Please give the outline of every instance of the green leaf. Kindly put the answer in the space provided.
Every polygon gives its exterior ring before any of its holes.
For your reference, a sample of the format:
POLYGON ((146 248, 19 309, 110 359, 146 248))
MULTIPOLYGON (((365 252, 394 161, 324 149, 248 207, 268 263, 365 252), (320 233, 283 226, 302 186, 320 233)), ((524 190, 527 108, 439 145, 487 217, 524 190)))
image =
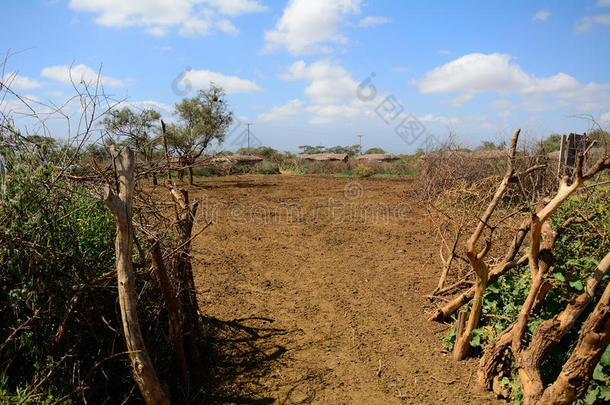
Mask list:
POLYGON ((583 285, 581 281, 579 280, 575 280, 577 281, 571 281, 570 280, 569 285, 579 291, 582 291, 583 289, 583 285))
POLYGON ((590 389, 587 393, 583 400, 586 404, 594 404, 598 396, 599 391, 598 387, 593 388, 595 389, 590 389))
POLYGON ((599 395, 600 399, 607 401, 610 401, 610 388, 607 387, 609 386, 603 385, 599 387, 600 394, 599 392, 599 395))
POLYGON ((565 282, 565 276, 560 272, 555 272, 557 273, 553 273, 553 275, 557 280, 561 282, 565 282))
POLYGON ((499 288, 493 284, 492 284, 487 287, 488 292, 497 293, 499 292, 499 288))
POLYGON ((600 362, 601 365, 608 367, 610 367, 610 346, 608 346, 602 356, 600 362))
POLYGON ((603 382, 608 381, 609 377, 603 372, 603 366, 599 363, 595 368, 593 374, 593 378, 596 380, 601 381, 603 382))

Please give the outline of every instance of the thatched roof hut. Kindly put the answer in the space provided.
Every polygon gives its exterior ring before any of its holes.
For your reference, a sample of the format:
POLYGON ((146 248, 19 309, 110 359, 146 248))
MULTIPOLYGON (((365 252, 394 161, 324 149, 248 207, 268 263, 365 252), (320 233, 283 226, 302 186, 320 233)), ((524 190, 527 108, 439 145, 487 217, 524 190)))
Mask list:
POLYGON ((392 154, 367 154, 359 156, 355 159, 360 160, 385 162, 398 160, 401 159, 397 156, 392 154))
POLYGON ((325 153, 320 154, 306 154, 300 155, 298 157, 306 160, 317 161, 341 161, 346 162, 350 157, 346 154, 339 154, 325 153))

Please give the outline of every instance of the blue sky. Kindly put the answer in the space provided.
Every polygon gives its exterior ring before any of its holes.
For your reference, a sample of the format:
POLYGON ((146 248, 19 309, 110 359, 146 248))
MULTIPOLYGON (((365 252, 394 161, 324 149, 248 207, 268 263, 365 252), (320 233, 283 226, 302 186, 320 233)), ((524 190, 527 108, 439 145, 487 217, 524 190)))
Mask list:
MULTIPOLYGON (((443 139, 452 130, 464 145, 476 146, 481 140, 504 140, 519 126, 532 140, 553 133, 583 132, 590 128, 591 122, 573 116, 587 113, 607 129, 610 125, 610 0, 572 1, 436 1, 293 0, 289 1, 225 0, 76 0, 68 1, 3 1, 3 23, 0 27, 0 52, 25 50, 9 58, 2 82, 10 81, 12 89, 32 100, 59 102, 72 94, 67 72, 72 64, 72 76, 90 80, 101 65, 105 91, 135 108, 154 107, 170 120, 173 103, 214 82, 227 90, 229 102, 237 119, 224 147, 231 150, 243 145, 245 122, 252 122, 253 142, 293 151, 301 144, 355 144, 362 133, 364 147, 380 146, 391 152, 413 152, 427 139, 443 139)), ((19 112, 19 105, 9 97, 0 103, 2 112, 19 112)), ((62 127, 57 125, 56 136, 62 137, 62 127)))

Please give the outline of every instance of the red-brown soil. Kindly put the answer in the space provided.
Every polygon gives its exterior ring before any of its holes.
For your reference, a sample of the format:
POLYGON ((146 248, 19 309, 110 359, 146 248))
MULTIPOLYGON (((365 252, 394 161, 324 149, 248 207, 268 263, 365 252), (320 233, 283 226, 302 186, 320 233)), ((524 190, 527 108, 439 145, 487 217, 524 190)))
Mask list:
POLYGON ((210 330, 215 328, 212 379, 215 385, 214 401, 229 403, 272 403, 377 404, 410 403, 435 404, 494 403, 493 398, 477 392, 474 386, 476 359, 455 363, 437 337, 450 326, 426 321, 431 308, 425 296, 435 288, 440 270, 434 235, 416 198, 406 192, 412 187, 410 178, 339 178, 320 176, 249 175, 198 179, 190 194, 202 200, 195 232, 208 220, 215 221, 194 243, 194 270, 200 307, 209 320, 210 330))

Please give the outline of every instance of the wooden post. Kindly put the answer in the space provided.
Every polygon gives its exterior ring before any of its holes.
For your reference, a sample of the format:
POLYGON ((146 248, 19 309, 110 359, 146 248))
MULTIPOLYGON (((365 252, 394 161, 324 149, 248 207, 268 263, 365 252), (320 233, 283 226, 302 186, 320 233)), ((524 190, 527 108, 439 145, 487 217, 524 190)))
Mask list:
POLYGON ((558 170, 558 177, 561 178, 565 176, 571 177, 575 168, 577 156, 585 151, 588 143, 586 134, 581 135, 579 134, 570 133, 566 140, 566 135, 562 135, 562 138, 560 150, 560 156, 558 170))
MULTIPOLYGON (((135 379, 147 404, 170 404, 169 397, 161 388, 151 360, 144 343, 137 315, 137 297, 135 285, 135 276, 132 263, 133 235, 132 216, 132 200, 135 183, 134 176, 135 161, 133 151, 127 148, 123 150, 116 156, 119 194, 115 195, 107 184, 105 190, 104 202, 113 214, 115 219, 117 232, 115 242, 116 267, 117 271, 119 300, 123 329, 135 379)), ((115 157, 115 150, 111 147, 111 154, 115 157)))
POLYGON ((558 170, 557 174, 560 179, 563 177, 564 172, 565 162, 567 147, 567 139, 566 135, 562 135, 561 138, 560 150, 558 166, 558 170))
POLYGON ((180 304, 178 300, 178 295, 175 291, 169 278, 165 265, 159 242, 159 241, 153 238, 149 240, 151 246, 150 251, 151 259, 161 291, 164 297, 168 312, 169 324, 169 334, 174 346, 174 356, 176 367, 180 374, 180 381, 186 391, 188 391, 189 385, 188 372, 188 368, 186 360, 183 340, 181 316, 180 311, 180 304))
POLYGON ((466 322, 467 317, 466 319, 467 312, 465 311, 459 311, 457 320, 456 324, 457 328, 456 333, 456 342, 462 336, 465 328, 466 322))
POLYGON ((170 161, 169 157, 167 141, 166 126, 165 122, 161 119, 162 129, 163 144, 164 148, 167 167, 168 182, 171 183, 171 172, 170 161))

